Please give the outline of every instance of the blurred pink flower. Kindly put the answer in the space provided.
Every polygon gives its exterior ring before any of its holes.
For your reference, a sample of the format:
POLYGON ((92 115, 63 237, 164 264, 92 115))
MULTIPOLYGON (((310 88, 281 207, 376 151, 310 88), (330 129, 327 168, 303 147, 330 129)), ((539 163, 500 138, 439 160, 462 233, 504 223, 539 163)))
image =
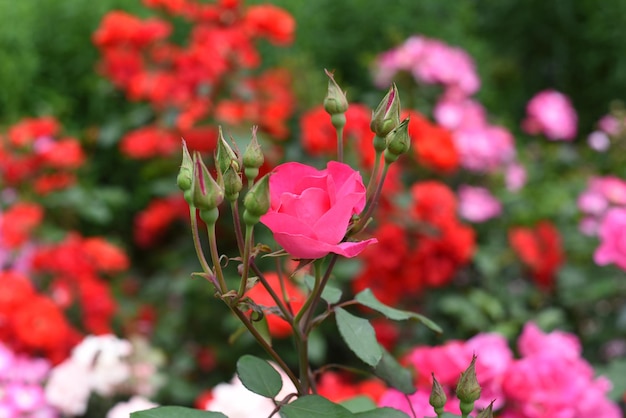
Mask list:
POLYGON ((389 85, 397 72, 402 71, 410 72, 418 82, 429 84, 441 84, 451 91, 460 92, 466 95, 471 95, 479 89, 480 80, 476 72, 473 60, 464 50, 450 46, 440 41, 419 36, 412 36, 399 46, 380 55, 375 72, 375 82, 378 87, 385 88, 389 85))
POLYGON ((455 386, 461 372, 465 370, 470 363, 472 358, 472 353, 465 349, 464 343, 460 341, 450 341, 444 345, 435 347, 425 346, 414 348, 405 358, 406 362, 416 369, 418 381, 418 383, 429 388, 432 384, 432 378, 431 374, 434 373, 437 380, 443 385, 455 386))
POLYGON ((482 127, 477 127, 466 129, 460 129, 453 132, 453 139, 461 158, 461 163, 463 167, 469 170, 480 172, 492 172, 512 162, 515 157, 514 139, 510 132, 503 128, 498 126, 486 126, 482 127))
POLYGON ((548 333, 544 333, 536 324, 529 322, 524 327, 521 335, 518 340, 518 348, 521 355, 525 357, 540 354, 544 354, 557 355, 567 359, 576 359, 580 357, 582 351, 580 343, 578 339, 575 335, 558 330, 548 333))
POLYGON ((532 135, 543 134, 552 140, 572 140, 576 136, 577 130, 577 115, 568 97, 561 93, 554 90, 544 90, 533 97, 529 102, 527 106, 527 117, 522 123, 522 127, 524 131, 532 135))
POLYGON ((477 355, 476 366, 476 371, 478 380, 481 386, 481 398, 475 403, 478 408, 486 408, 494 400, 494 408, 497 409, 503 405, 505 400, 502 387, 503 381, 503 377, 513 361, 513 354, 505 337, 496 333, 480 333, 466 342, 466 349, 470 352, 477 355))
POLYGON ((502 211, 502 205, 486 188, 463 185, 459 187, 458 195, 459 197, 459 212, 461 217, 471 222, 480 223, 499 216, 502 211))
POLYGON ((594 131, 587 137, 587 141, 589 146, 594 150, 599 152, 603 152, 607 151, 610 147, 610 140, 609 136, 605 133, 601 131, 594 131))
POLYGON ((505 181, 507 189, 512 192, 515 192, 521 189, 525 184, 527 180, 527 173, 525 167, 519 163, 513 162, 508 164, 505 172, 505 181))
POLYGON ((486 116, 484 107, 478 102, 472 99, 466 97, 456 98, 451 97, 451 95, 448 95, 439 100, 434 110, 434 117, 437 123, 451 130, 472 128, 486 126, 486 116))
POLYGON ((623 270, 626 270, 626 209, 618 208, 612 208, 607 213, 602 220, 599 229, 600 245, 596 250, 594 254, 594 261, 599 265, 605 265, 613 263, 623 270))

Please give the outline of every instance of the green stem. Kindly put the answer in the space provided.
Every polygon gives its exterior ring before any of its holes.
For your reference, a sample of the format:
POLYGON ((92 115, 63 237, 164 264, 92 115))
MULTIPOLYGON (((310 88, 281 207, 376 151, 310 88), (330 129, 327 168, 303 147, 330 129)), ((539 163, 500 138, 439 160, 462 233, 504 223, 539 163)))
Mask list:
POLYGON ((344 144, 343 137, 343 126, 336 128, 337 136, 337 157, 339 162, 343 162, 344 158, 343 153, 344 155, 343 148, 343 142, 344 144))
POLYGON ((236 199, 235 201, 231 202, 231 209, 233 216, 234 225, 236 240, 237 240, 238 250, 240 254, 242 253, 244 244, 243 243, 243 238, 239 211, 238 202, 236 199))
POLYGON ((293 321, 293 315, 291 311, 283 302, 283 301, 270 286, 265 277, 258 267, 254 262, 251 262, 251 267, 257 276, 258 276, 261 283, 265 288, 268 292, 272 298, 283 315, 285 320, 292 324, 293 321))
POLYGON ((231 310, 245 326, 261 346, 286 374, 293 383, 299 394, 306 394, 303 391, 302 386, 299 380, 280 356, 268 343, 253 325, 243 312, 235 306, 228 305, 231 310))
POLYGON ((249 273, 250 263, 251 262, 250 258, 251 246, 252 248, 253 230, 254 226, 246 224, 246 229, 244 243, 244 249, 242 257, 243 269, 241 277, 239 289, 238 294, 238 299, 242 298, 245 292, 249 273))
POLYGON ((211 273, 212 271, 205 257, 202 247, 199 235, 197 219, 196 212, 196 208, 190 204, 190 214, 191 230, 195 249, 197 256, 202 268, 205 273, 211 273))
POLYGON ((207 227, 209 242, 211 256, 215 271, 216 278, 217 278, 220 289, 221 294, 225 294, 228 290, 224 277, 219 258, 215 229, 215 223, 207 224, 207 227))
POLYGON ((377 186, 375 193, 370 203, 365 212, 361 217, 358 223, 354 226, 350 232, 350 235, 355 235, 361 231, 364 228, 373 212, 376 207, 381 195, 383 185, 390 165, 386 163, 383 168, 381 177, 380 181, 377 186))
POLYGON ((309 299, 312 300, 305 312, 300 323, 300 329, 307 334, 311 331, 311 321, 315 310, 320 301, 322 292, 330 278, 333 269, 339 257, 337 254, 332 254, 329 264, 323 277, 319 280, 318 278, 320 274, 316 263, 316 285, 319 283, 309 299))
POLYGON ((368 184, 366 195, 366 198, 369 200, 378 182, 377 183, 380 168, 380 164, 382 153, 381 151, 376 151, 374 164, 368 184))

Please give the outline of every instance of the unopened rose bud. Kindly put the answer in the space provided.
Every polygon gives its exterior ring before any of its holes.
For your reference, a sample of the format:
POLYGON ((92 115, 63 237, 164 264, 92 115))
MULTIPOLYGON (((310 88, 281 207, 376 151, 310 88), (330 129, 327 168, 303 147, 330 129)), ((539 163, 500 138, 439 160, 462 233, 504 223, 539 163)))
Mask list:
POLYGON ((324 71, 329 78, 328 87, 328 91, 323 103, 324 105, 324 110, 331 115, 342 114, 346 112, 348 108, 348 103, 345 92, 343 92, 334 79, 333 73, 326 70, 324 71))
POLYGON ((432 376, 433 380, 433 384, 430 397, 429 398, 429 402, 431 406, 433 406, 434 410, 438 415, 443 413, 443 409, 447 401, 446 395, 442 387, 433 374, 432 376))
POLYGON ((493 400, 488 407, 480 412, 477 416, 476 418, 493 418, 493 402, 494 404, 493 400))
POLYGON ((480 398, 481 388, 477 380, 475 368, 476 356, 473 356, 472 360, 468 368, 462 373, 456 389, 457 396, 460 400, 460 410, 465 414, 469 414, 474 408, 474 402, 480 398))
POLYGON ((381 138, 385 138, 400 122, 400 99, 395 83, 390 89, 373 113, 370 128, 375 134, 381 138))
POLYGON ((240 192, 243 186, 241 175, 235 171, 233 167, 229 167, 225 172, 222 177, 224 185, 224 195, 228 201, 233 202, 237 200, 240 192))
POLYGON ((193 161, 186 145, 186 143, 183 139, 182 143, 182 147, 183 153, 181 166, 177 178, 177 184, 180 189, 185 192, 191 189, 193 178, 193 161))
POLYGON ((215 155, 216 166, 220 173, 224 173, 228 168, 232 166, 235 170, 235 171, 239 171, 241 165, 238 157, 231 147, 224 138, 221 127, 219 129, 219 133, 216 157, 215 155))
POLYGON ((243 163, 246 176, 251 183, 257 176, 259 172, 259 168, 263 165, 264 161, 264 157, 256 135, 257 129, 255 125, 252 130, 252 138, 243 155, 243 163))
POLYGON ((270 174, 266 174, 249 190, 244 199, 244 209, 243 219, 246 225, 254 225, 260 221, 260 217, 267 213, 270 207, 270 202, 269 179, 270 174))
POLYGON ((410 147, 410 139, 408 131, 409 118, 406 118, 386 136, 386 148, 384 152, 385 162, 390 163, 395 162, 400 156, 408 151, 410 147))
POLYGON ((194 166, 193 179, 191 190, 192 204, 201 211, 215 209, 223 201, 224 195, 224 191, 211 176, 199 153, 196 151, 193 155, 193 162, 194 166))

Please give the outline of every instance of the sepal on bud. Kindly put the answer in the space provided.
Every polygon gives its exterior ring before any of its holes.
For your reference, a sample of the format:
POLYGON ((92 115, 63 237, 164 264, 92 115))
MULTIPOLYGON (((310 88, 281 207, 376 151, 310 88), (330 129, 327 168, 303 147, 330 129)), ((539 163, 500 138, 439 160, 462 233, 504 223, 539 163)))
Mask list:
POLYGON ((237 200, 239 196, 239 193, 243 187, 243 183, 240 174, 235 171, 233 167, 229 167, 225 172, 222 177, 224 185, 224 192, 225 196, 228 201, 233 202, 237 200))
POLYGON ((348 103, 345 92, 343 92, 335 80, 333 74, 327 70, 324 71, 329 78, 328 87, 328 91, 323 103, 325 111, 331 115, 342 114, 346 112, 348 108, 348 103))
POLYGON ((219 134, 218 141, 217 150, 215 158, 216 166, 219 172, 223 174, 229 167, 233 167, 235 171, 239 172, 241 167, 241 163, 239 158, 237 154, 226 141, 223 135, 221 127, 219 127, 219 134))
POLYGON ((410 139, 408 131, 409 118, 407 117, 395 128, 386 136, 386 148, 384 152, 385 162, 390 163, 395 162, 399 157, 401 155, 407 152, 410 148, 410 139))
POLYGON ((456 392, 457 396, 461 402, 460 405, 461 412, 468 414, 474 409, 474 402, 480 398, 481 388, 476 376, 475 364, 477 357, 474 355, 468 368, 462 373, 457 385, 456 392))
POLYGON ((177 184, 180 189, 184 192, 190 190, 192 185, 193 179, 193 161, 185 142, 183 138, 182 143, 182 149, 183 153, 181 166, 177 178, 177 184))
POLYGON ((492 401, 489 406, 485 409, 484 409, 475 417, 478 418, 493 418, 493 405, 494 401, 492 401))
POLYGON ((256 135, 258 127, 254 126, 252 130, 252 138, 243 155, 243 163, 246 176, 251 183, 258 176, 259 168, 264 164, 264 157, 256 135))
POLYGON ((400 122, 400 100, 396 85, 393 84, 372 115, 370 126, 371 131, 381 138, 385 138, 393 129, 397 127, 400 122))
POLYGON ((193 179, 191 189, 191 198, 193 206, 201 210, 211 210, 216 208, 223 201, 224 195, 223 187, 218 184, 211 176, 208 169, 202 160, 200 153, 196 151, 193 155, 193 179))
POLYGON ((440 383, 435 378, 434 374, 432 374, 433 382, 431 393, 429 399, 429 403, 433 408, 437 414, 443 414, 443 409, 447 401, 447 398, 444 390, 440 383))
POLYGON ((253 225, 259 222, 261 217, 269 210, 270 206, 269 178, 270 174, 266 174, 249 190, 244 199, 244 209, 243 219, 246 225, 253 225))

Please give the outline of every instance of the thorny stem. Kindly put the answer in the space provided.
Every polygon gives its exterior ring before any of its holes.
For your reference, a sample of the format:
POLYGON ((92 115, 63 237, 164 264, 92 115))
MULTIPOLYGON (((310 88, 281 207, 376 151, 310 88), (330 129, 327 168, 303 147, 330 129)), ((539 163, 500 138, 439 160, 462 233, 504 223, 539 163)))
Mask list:
POLYGON ((262 347, 272 358, 286 374, 293 383, 299 394, 304 394, 303 391, 302 386, 299 380, 280 356, 268 343, 258 331, 242 311, 238 307, 228 304, 231 310, 239 319, 262 347))
POLYGON ((196 209, 193 205, 189 205, 190 210, 191 230, 193 238, 194 245, 197 256, 202 268, 205 273, 213 273, 204 255, 199 235, 196 213, 196 209))
POLYGON ((244 244, 243 243, 243 237, 239 212, 238 201, 236 200, 233 202, 231 202, 231 209, 233 216, 234 226, 235 232, 238 248, 240 254, 242 253, 244 244))
POLYGON ((238 294, 238 299, 241 299, 245 293, 251 260, 250 259, 250 254, 252 245, 253 235, 253 225, 246 225, 245 237, 244 242, 242 259, 243 267, 238 294))
POLYGON ((215 223, 207 224, 207 228, 208 234, 210 251, 212 260, 214 266, 215 272, 219 285, 220 289, 220 293, 223 294, 227 292, 228 288, 226 284, 221 266, 217 247, 217 243, 215 229, 215 223))

